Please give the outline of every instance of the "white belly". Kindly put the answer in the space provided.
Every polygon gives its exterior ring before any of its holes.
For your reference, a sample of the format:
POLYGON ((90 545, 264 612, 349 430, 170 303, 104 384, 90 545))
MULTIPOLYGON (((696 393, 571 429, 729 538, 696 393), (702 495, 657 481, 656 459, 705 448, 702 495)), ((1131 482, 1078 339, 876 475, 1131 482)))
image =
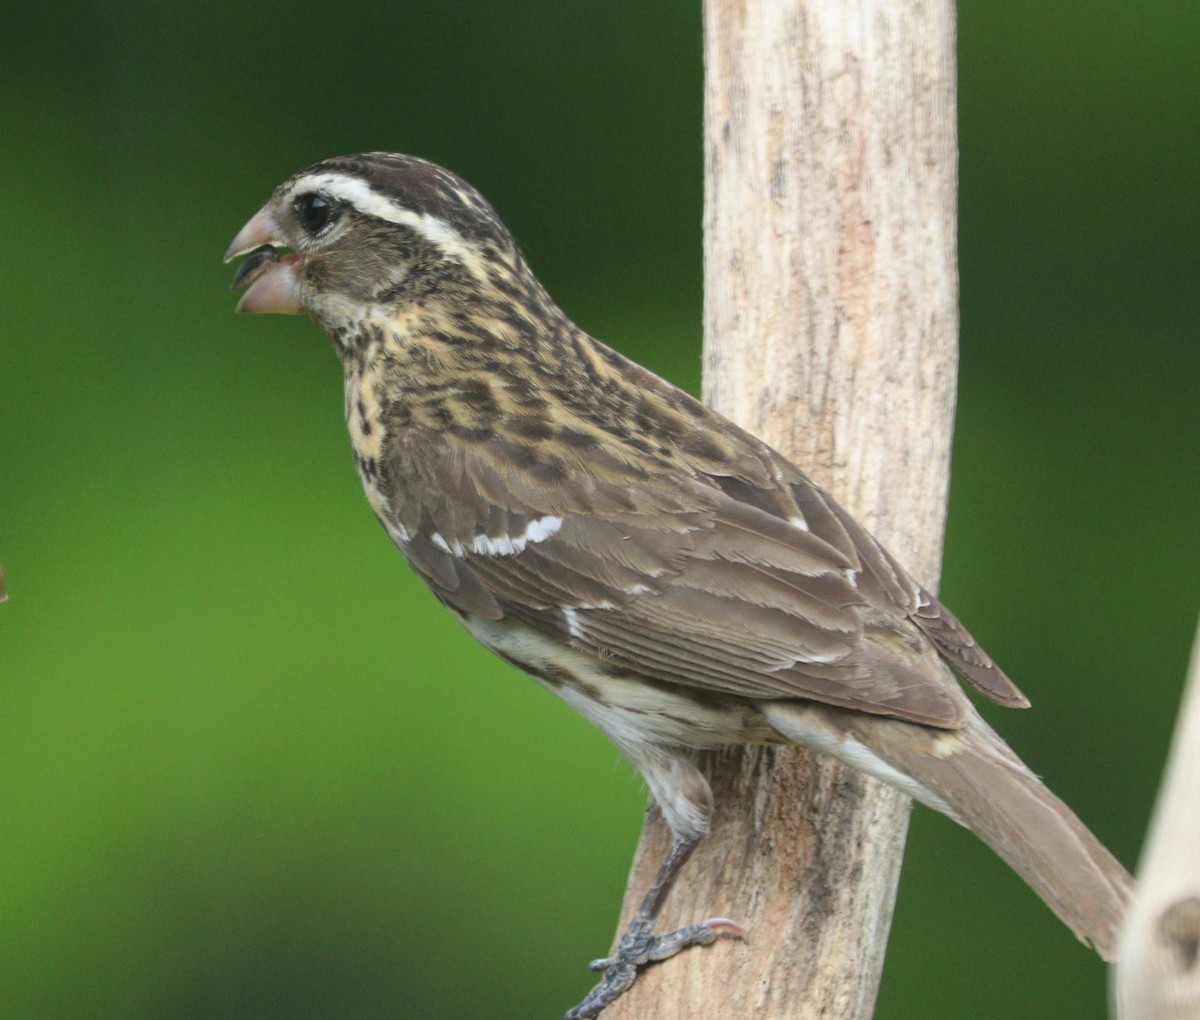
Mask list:
POLYGON ((479 641, 507 659, 530 670, 532 676, 603 731, 622 749, 644 742, 699 748, 709 748, 738 743, 776 742, 778 738, 753 705, 740 699, 689 695, 687 688, 650 684, 635 674, 613 674, 601 668, 594 656, 551 639, 523 624, 466 617, 463 623, 479 641))

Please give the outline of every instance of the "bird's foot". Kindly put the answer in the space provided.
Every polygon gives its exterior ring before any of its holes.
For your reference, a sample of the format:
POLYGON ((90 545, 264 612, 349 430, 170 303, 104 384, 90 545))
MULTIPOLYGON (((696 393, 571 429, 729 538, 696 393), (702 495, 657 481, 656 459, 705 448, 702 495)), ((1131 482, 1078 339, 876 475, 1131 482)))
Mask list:
POLYGON ((604 977, 588 994, 580 1004, 566 1013, 566 1020, 579 1020, 594 1017, 633 985, 641 968, 650 963, 665 960, 693 945, 709 945, 721 937, 743 938, 746 933, 740 925, 728 918, 713 918, 660 935, 653 934, 653 921, 635 919, 619 944, 614 956, 591 961, 589 969, 604 972, 604 977))

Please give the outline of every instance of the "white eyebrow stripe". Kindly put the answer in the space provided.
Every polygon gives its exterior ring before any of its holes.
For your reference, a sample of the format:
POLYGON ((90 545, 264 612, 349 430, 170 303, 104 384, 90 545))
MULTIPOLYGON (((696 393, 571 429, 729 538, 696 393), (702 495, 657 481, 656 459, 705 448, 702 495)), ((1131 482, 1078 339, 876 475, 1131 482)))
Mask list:
POLYGON ((297 180, 290 189, 291 196, 310 189, 322 192, 339 201, 352 206, 361 213, 414 230, 449 256, 457 259, 480 280, 488 279, 477 252, 467 244, 461 234, 446 220, 428 213, 419 213, 401 206, 376 192, 364 180, 341 174, 327 173, 310 175, 297 180))
POLYGON ((302 191, 319 191, 356 208, 365 214, 392 222, 412 226, 422 218, 410 210, 400 207, 375 191, 363 180, 342 174, 326 173, 309 175, 297 180, 290 189, 293 196, 302 191))

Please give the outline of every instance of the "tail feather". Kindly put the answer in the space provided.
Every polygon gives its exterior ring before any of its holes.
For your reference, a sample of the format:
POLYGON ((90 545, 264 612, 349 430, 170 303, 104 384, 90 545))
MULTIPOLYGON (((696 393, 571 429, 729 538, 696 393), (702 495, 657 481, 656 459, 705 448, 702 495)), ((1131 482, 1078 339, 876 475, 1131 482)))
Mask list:
POLYGON ((1081 940, 1092 945, 1104 960, 1114 960, 1119 931, 1133 888, 1133 879, 1063 802, 1034 775, 972 708, 967 726, 955 731, 941 731, 877 716, 793 702, 761 706, 770 723, 788 738, 836 757, 899 788, 964 825, 1007 862, 1081 940))

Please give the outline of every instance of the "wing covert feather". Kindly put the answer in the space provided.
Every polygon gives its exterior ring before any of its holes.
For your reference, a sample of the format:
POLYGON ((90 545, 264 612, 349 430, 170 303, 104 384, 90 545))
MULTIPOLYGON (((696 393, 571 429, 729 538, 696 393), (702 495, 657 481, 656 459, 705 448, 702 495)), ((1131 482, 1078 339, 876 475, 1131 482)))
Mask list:
MULTIPOLYGON (((513 456, 488 457, 470 444, 454 444, 442 436, 409 434, 385 465, 390 485, 406 497, 385 525, 418 571, 442 601, 465 613, 515 620, 597 656, 603 662, 665 682, 760 699, 806 698, 937 725, 957 725, 962 716, 962 696, 956 684, 945 685, 895 655, 873 625, 864 641, 864 614, 883 606, 913 620, 974 684, 978 682, 938 637, 971 651, 939 607, 833 500, 782 460, 756 473, 779 478, 779 485, 760 490, 743 478, 645 469, 624 480, 592 477, 577 463, 563 479, 563 464, 530 463, 513 456), (495 469, 499 462, 512 468, 501 479, 495 469)), ((995 667, 985 658, 968 664, 987 681, 995 667)), ((777 456, 759 443, 755 455, 777 456)))

